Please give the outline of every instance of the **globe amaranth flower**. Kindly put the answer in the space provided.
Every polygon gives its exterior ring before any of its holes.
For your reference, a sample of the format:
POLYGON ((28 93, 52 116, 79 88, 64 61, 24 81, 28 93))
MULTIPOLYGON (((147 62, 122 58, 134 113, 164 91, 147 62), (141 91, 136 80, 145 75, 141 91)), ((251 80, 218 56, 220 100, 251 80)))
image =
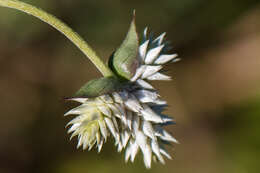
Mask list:
POLYGON ((165 162, 163 156, 171 160, 171 157, 164 146, 171 142, 178 143, 174 137, 164 129, 164 126, 174 123, 173 119, 167 116, 162 113, 167 106, 166 102, 161 99, 157 91, 148 81, 151 80, 170 80, 171 78, 161 72, 163 65, 178 60, 176 54, 166 54, 169 50, 168 44, 165 40, 165 33, 154 39, 147 32, 147 27, 144 31, 143 36, 143 40, 141 44, 136 44, 138 38, 135 29, 135 25, 133 21, 126 39, 122 45, 109 60, 121 62, 119 64, 112 62, 112 68, 118 77, 103 78, 89 82, 86 86, 82 88, 77 96, 70 99, 81 103, 81 105, 67 112, 65 115, 73 114, 77 115, 74 119, 69 122, 70 127, 68 132, 72 133, 71 137, 78 136, 78 147, 82 147, 90 150, 93 146, 97 146, 99 152, 109 136, 113 136, 118 152, 125 150, 125 161, 131 160, 133 162, 139 150, 143 153, 144 161, 146 167, 150 169, 152 160, 159 161, 164 164, 165 162), (124 71, 120 75, 120 70, 124 71))

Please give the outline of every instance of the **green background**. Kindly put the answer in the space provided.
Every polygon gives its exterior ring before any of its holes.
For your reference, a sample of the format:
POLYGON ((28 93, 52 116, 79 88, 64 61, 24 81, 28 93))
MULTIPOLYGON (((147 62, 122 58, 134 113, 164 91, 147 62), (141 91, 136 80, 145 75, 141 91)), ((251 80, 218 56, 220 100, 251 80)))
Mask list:
POLYGON ((139 154, 134 164, 130 163, 124 164, 123 153, 117 153, 112 141, 107 143, 99 155, 95 150, 89 152, 76 149, 76 138, 69 142, 69 136, 66 132, 65 125, 72 117, 63 117, 63 113, 76 105, 65 101, 64 98, 73 95, 84 83, 101 75, 85 56, 62 35, 49 26, 35 18, 14 10, 4 8, 0 8, 0 122, 0 173, 89 173, 139 172, 212 173, 258 173, 260 168, 260 46, 260 5, 257 0, 130 0, 24 0, 53 14, 64 21, 81 35, 97 52, 105 60, 118 47, 125 36, 129 26, 133 9, 136 9, 137 29, 140 34, 146 25, 157 35, 166 31, 168 40, 172 41, 173 53, 177 52, 182 61, 166 66, 167 74, 173 76, 172 82, 155 82, 154 85, 158 88, 163 99, 167 100, 170 106, 166 112, 177 120, 177 125, 168 127, 169 131, 179 140, 181 144, 168 148, 174 159, 166 161, 166 165, 153 164, 151 170, 146 170, 142 162, 142 156, 139 154))

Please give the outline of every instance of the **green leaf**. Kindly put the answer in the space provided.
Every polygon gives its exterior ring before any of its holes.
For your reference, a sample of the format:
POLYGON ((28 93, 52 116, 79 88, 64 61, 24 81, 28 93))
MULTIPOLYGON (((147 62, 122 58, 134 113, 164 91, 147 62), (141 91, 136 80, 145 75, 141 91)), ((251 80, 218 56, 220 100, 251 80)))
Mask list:
POLYGON ((119 81, 117 78, 113 77, 102 77, 104 78, 95 79, 88 82, 82 87, 80 89, 73 97, 90 98, 91 98, 106 94, 111 93, 118 90, 122 88, 123 84, 119 82, 119 81))
POLYGON ((128 33, 125 39, 121 45, 114 53, 110 58, 109 61, 109 65, 112 70, 119 76, 129 80, 132 76, 133 77, 139 65, 138 51, 139 43, 138 39, 138 35, 136 31, 135 18, 135 12, 128 33))

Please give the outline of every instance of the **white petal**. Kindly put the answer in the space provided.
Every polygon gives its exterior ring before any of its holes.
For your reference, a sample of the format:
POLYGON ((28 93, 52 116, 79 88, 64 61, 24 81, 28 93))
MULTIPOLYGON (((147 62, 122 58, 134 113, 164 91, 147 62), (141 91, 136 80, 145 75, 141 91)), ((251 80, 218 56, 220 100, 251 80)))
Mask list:
POLYGON ((83 136, 81 136, 83 135, 79 136, 78 141, 77 148, 79 148, 83 143, 83 136))
POLYGON ((155 135, 158 136, 163 140, 173 142, 178 144, 179 142, 171 135, 165 130, 163 128, 159 127, 158 126, 155 130, 155 135))
POLYGON ((122 127, 125 127, 123 128, 128 127, 127 123, 127 119, 126 116, 121 116, 122 127))
POLYGON ((86 150, 89 143, 88 139, 88 135, 86 133, 83 137, 82 135, 83 140, 82 138, 83 142, 83 150, 86 150))
POLYGON ((133 162, 135 158, 135 157, 139 150, 139 146, 137 145, 136 140, 131 146, 131 162, 133 162))
POLYGON ((95 142, 93 142, 89 144, 88 152, 89 151, 90 151, 95 144, 95 142))
POLYGON ((173 142, 179 144, 179 142, 172 136, 167 132, 165 130, 164 136, 160 138, 164 140, 173 142))
POLYGON ((142 75, 142 79, 148 78, 147 77, 152 75, 156 73, 157 72, 162 69, 162 66, 158 65, 157 66, 147 65, 147 66, 143 74, 142 75))
POLYGON ((174 119, 165 115, 161 116, 163 120, 164 123, 170 122, 174 122, 174 119))
POLYGON ((149 46, 149 40, 145 41, 142 45, 139 46, 139 53, 142 59, 143 60, 144 60, 146 55, 148 44, 149 46))
POLYGON ((70 133, 78 128, 81 124, 82 123, 76 123, 74 124, 69 128, 68 133, 70 133))
POLYGON ((130 137, 130 135, 128 131, 126 129, 123 134, 122 132, 122 141, 123 147, 127 147, 126 146, 130 137))
POLYGON ((107 94, 105 95, 99 96, 105 103, 112 104, 114 103, 113 99, 107 94))
POLYGON ((119 133, 116 133, 115 142, 115 146, 118 145, 122 145, 120 140, 120 136, 119 133))
POLYGON ((160 153, 167 157, 168 159, 172 159, 172 158, 166 150, 162 148, 160 148, 160 153))
POLYGON ((107 126, 114 137, 116 140, 117 136, 117 133, 113 123, 111 119, 106 117, 104 119, 106 123, 107 126))
POLYGON ((92 112, 95 108, 95 107, 89 105, 83 104, 77 107, 72 109, 63 115, 65 116, 73 114, 80 114, 88 112, 92 112))
POLYGON ((98 153, 101 151, 104 141, 102 139, 98 145, 98 153))
POLYGON ((72 124, 79 123, 81 123, 83 118, 83 116, 78 116, 76 117, 69 122, 67 123, 65 127, 67 127, 72 124))
POLYGON ((143 105, 144 110, 141 111, 141 112, 143 116, 146 121, 150 121, 158 123, 162 123, 163 121, 159 115, 158 115, 153 111, 152 110, 150 107, 144 104, 143 105))
POLYGON ((155 136, 153 128, 151 123, 147 121, 143 121, 142 126, 142 130, 146 136, 151 137, 149 138, 155 139, 155 136))
POLYGON ((87 98, 70 98, 66 100, 70 100, 75 101, 81 103, 82 103, 86 102, 87 98))
POLYGON ((119 131, 119 129, 116 118, 113 116, 112 119, 114 126, 117 132, 119 131))
POLYGON ((178 56, 177 54, 172 54, 170 55, 161 55, 156 59, 154 63, 157 64, 164 64, 172 60, 178 56))
POLYGON ((97 142, 96 137, 97 132, 98 134, 98 129, 99 127, 98 126, 93 124, 90 128, 90 132, 88 133, 89 137, 88 140, 89 138, 89 144, 90 142, 89 147, 88 151, 89 150, 91 150, 91 149, 95 144, 97 142))
POLYGON ((137 131, 139 128, 140 124, 140 120, 139 116, 135 115, 133 115, 133 119, 132 126, 134 131, 137 131))
POLYGON ((75 114, 81 114, 81 111, 76 109, 75 107, 74 109, 70 110, 66 113, 65 112, 64 116, 75 114))
POLYGON ((156 100, 157 100, 158 96, 157 92, 145 90, 136 90, 138 91, 134 92, 134 94, 142 103, 153 102, 156 100))
POLYGON ((124 111, 120 111, 121 113, 119 119, 120 117, 123 127, 126 127, 127 125, 127 115, 125 114, 127 114, 125 110, 120 106, 119 107, 124 111))
POLYGON ((129 159, 131 154, 131 149, 132 145, 130 143, 126 149, 125 154, 125 162, 128 162, 129 159))
POLYGON ((139 102, 134 95, 130 94, 127 100, 125 100, 124 104, 125 104, 127 108, 135 112, 139 112, 143 109, 139 102))
POLYGON ((161 45, 161 46, 156 47, 148 51, 148 52, 145 59, 145 64, 151 64, 159 55, 161 51, 164 46, 165 45, 161 45))
POLYGON ((107 104, 107 106, 111 109, 113 116, 115 116, 119 118, 121 118, 121 113, 120 112, 115 105, 117 104, 115 103, 113 104, 107 104))
POLYGON ((70 138, 70 140, 74 137, 80 133, 78 129, 76 130, 72 133, 72 134, 70 138))
POLYGON ((122 104, 114 104, 114 105, 120 113, 120 118, 122 118, 122 116, 125 116, 126 112, 125 113, 124 105, 122 104))
POLYGON ((117 92, 113 92, 112 94, 115 101, 115 102, 119 103, 123 103, 123 101, 119 94, 117 92))
POLYGON ((142 132, 138 130, 136 133, 136 141, 139 146, 140 146, 141 150, 144 150, 147 145, 147 138, 142 132))
POLYGON ((118 146, 117 151, 120 152, 122 151, 123 147, 124 146, 120 143, 118 143, 118 146))
POLYGON ((163 33, 154 40, 153 43, 157 43, 157 41, 159 45, 161 45, 164 38, 166 34, 166 32, 163 33))
POLYGON ((131 130, 132 130, 132 122, 133 116, 131 111, 127 111, 127 115, 126 119, 128 128, 131 130))
POLYGON ((168 76, 158 72, 146 78, 149 80, 171 80, 171 77, 168 76))
POLYGON ((96 139, 97 147, 100 142, 101 141, 101 137, 99 132, 97 132, 96 135, 96 139))
POLYGON ((109 117, 113 116, 112 115, 110 109, 108 107, 103 105, 99 105, 98 108, 103 114, 109 117))
POLYGON ((163 100, 158 99, 153 102, 154 103, 160 105, 166 105, 167 103, 167 102, 163 100))
POLYGON ((144 157, 144 162, 146 167, 149 168, 151 167, 151 159, 152 155, 151 153, 151 149, 149 145, 147 145, 147 138, 141 131, 137 131, 136 136, 136 141, 137 143, 140 147, 143 153, 144 157))
POLYGON ((102 120, 100 120, 98 121, 99 125, 100 131, 105 140, 106 141, 108 134, 108 133, 105 122, 102 120))
POLYGON ((165 164, 165 162, 163 158, 160 153, 160 149, 157 141, 155 140, 151 140, 151 145, 153 153, 154 152, 158 159, 162 164, 165 164))
POLYGON ((139 79, 135 82, 137 82, 137 84, 146 89, 154 89, 152 85, 151 85, 147 82, 141 79, 139 79))
MULTIPOLYGON (((115 120, 112 120, 110 118, 106 118, 106 116, 104 119, 107 125, 107 126, 114 137, 115 141, 115 145, 119 145, 121 144, 119 132, 118 134, 118 126, 115 120)), ((112 117, 112 119, 115 118, 116 117, 112 117)))
POLYGON ((152 154, 152 153, 151 149, 149 145, 147 145, 144 151, 144 161, 146 168, 151 168, 152 154))
POLYGON ((91 150, 94 145, 93 143, 90 143, 88 147, 89 147, 88 150, 89 152, 91 150))
POLYGON ((89 99, 83 104, 87 106, 99 105, 103 105, 105 102, 100 98, 98 97, 94 99, 89 99))
POLYGON ((176 58, 171 61, 173 63, 177 62, 181 60, 180 58, 176 58))
POLYGON ((135 73, 135 74, 131 79, 132 82, 137 80, 139 77, 140 79, 140 77, 144 72, 146 68, 146 65, 140 65, 142 66, 138 67, 135 73))
POLYGON ((146 40, 147 37, 148 27, 145 27, 143 34, 143 35, 146 40))

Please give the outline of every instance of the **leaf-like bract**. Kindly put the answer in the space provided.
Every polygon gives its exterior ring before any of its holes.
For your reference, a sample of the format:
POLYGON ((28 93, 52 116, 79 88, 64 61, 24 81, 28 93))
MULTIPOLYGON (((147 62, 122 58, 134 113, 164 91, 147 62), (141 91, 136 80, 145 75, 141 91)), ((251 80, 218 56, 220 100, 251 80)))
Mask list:
POLYGON ((113 77, 102 77, 104 78, 95 79, 88 82, 83 86, 80 89, 74 96, 74 97, 89 98, 95 97, 106 94, 111 93, 118 90, 122 87, 122 85, 118 80, 117 78, 113 77))
POLYGON ((135 19, 135 15, 132 21, 127 35, 125 39, 121 45, 114 53, 110 58, 109 61, 109 65, 112 70, 119 76, 129 80, 130 79, 132 78, 136 71, 139 65, 138 51, 139 43, 138 39, 138 35, 136 31, 135 19))

